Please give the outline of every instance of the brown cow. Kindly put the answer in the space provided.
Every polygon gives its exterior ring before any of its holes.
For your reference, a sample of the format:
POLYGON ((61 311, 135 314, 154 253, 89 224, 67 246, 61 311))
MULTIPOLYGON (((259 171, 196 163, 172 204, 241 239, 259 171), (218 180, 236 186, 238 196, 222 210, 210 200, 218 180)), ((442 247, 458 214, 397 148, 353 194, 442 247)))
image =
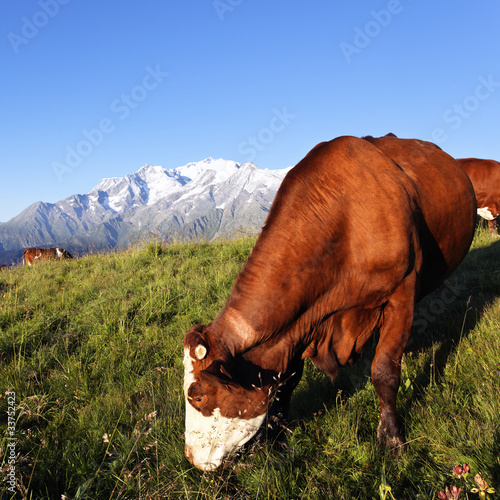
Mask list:
POLYGON ((0 270, 8 269, 9 266, 5 265, 0 265, 0 270))
POLYGON ((476 213, 488 221, 491 234, 498 234, 498 218, 500 214, 500 163, 493 160, 489 160, 473 158, 466 158, 457 160, 466 171, 472 182, 476 196, 478 209, 476 213))
POLYGON ((396 400, 400 379, 400 361, 411 330, 415 302, 434 289, 456 268, 466 254, 472 241, 476 219, 476 202, 471 182, 457 162, 434 144, 410 139, 341 137, 318 145, 287 174, 277 194, 263 229, 221 312, 210 325, 195 325, 184 337, 184 389, 186 401, 186 457, 198 468, 209 471, 218 467, 226 456, 249 440, 265 420, 270 408, 280 414, 287 412, 292 392, 302 375, 304 358, 308 357, 334 380, 340 365, 351 365, 376 330, 380 335, 371 370, 372 381, 380 400, 379 440, 396 450, 404 444, 396 412, 396 400))
POLYGON ((42 260, 69 259, 73 258, 71 254, 68 251, 61 248, 29 248, 24 250, 23 255, 23 265, 31 266, 34 262, 42 260))

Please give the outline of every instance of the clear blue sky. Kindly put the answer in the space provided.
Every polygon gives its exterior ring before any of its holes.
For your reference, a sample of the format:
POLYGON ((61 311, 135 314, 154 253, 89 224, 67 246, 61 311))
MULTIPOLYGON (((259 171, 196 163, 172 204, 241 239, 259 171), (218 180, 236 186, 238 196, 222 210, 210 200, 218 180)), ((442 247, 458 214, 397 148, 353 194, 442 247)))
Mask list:
POLYGON ((131 174, 147 163, 172 168, 213 156, 243 162, 251 160, 261 168, 283 168, 297 163, 316 143, 342 135, 382 135, 390 131, 400 136, 433 140, 451 155, 500 158, 500 44, 498 33, 500 2, 460 0, 358 0, 177 0, 5 0, 0 8, 1 93, 0 136, 0 221, 5 222, 36 201, 56 202, 72 194, 88 192, 101 178, 131 174))

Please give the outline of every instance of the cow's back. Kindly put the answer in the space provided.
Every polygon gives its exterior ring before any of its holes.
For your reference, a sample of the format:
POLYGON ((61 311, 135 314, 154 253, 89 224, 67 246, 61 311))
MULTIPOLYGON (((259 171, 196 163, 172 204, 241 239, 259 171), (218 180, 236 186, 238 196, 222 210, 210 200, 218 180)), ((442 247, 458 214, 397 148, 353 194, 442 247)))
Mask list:
POLYGON ((418 140, 384 137, 376 139, 369 139, 369 141, 393 159, 413 182, 418 194, 418 204, 422 214, 422 220, 419 228, 422 248, 424 253, 424 264, 421 281, 420 297, 425 295, 441 283, 459 264, 467 252, 472 241, 476 219, 476 201, 472 183, 458 162, 434 144, 418 140))

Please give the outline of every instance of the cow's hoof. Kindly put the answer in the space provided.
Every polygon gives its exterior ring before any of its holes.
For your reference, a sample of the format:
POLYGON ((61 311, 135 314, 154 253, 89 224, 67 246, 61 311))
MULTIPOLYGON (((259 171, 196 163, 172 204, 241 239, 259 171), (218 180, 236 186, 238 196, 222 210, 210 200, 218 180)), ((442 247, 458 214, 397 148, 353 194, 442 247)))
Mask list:
POLYGON ((377 433, 380 444, 391 452, 394 456, 399 457, 402 453, 405 446, 405 442, 401 433, 399 429, 383 427, 380 423, 377 433))

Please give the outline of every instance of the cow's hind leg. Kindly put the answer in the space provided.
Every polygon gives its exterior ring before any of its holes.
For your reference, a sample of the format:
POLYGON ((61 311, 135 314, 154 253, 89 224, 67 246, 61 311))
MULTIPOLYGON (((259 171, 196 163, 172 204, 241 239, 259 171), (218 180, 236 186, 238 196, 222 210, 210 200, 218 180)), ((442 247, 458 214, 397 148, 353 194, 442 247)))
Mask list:
POLYGON ((396 400, 400 382, 401 366, 401 360, 403 352, 410 334, 414 307, 414 287, 407 282, 402 285, 391 298, 384 309, 383 320, 380 329, 380 337, 373 361, 371 370, 372 382, 379 397, 380 405, 380 419, 378 429, 378 436, 380 443, 390 448, 397 455, 401 450, 404 442, 403 435, 396 411, 396 400))

